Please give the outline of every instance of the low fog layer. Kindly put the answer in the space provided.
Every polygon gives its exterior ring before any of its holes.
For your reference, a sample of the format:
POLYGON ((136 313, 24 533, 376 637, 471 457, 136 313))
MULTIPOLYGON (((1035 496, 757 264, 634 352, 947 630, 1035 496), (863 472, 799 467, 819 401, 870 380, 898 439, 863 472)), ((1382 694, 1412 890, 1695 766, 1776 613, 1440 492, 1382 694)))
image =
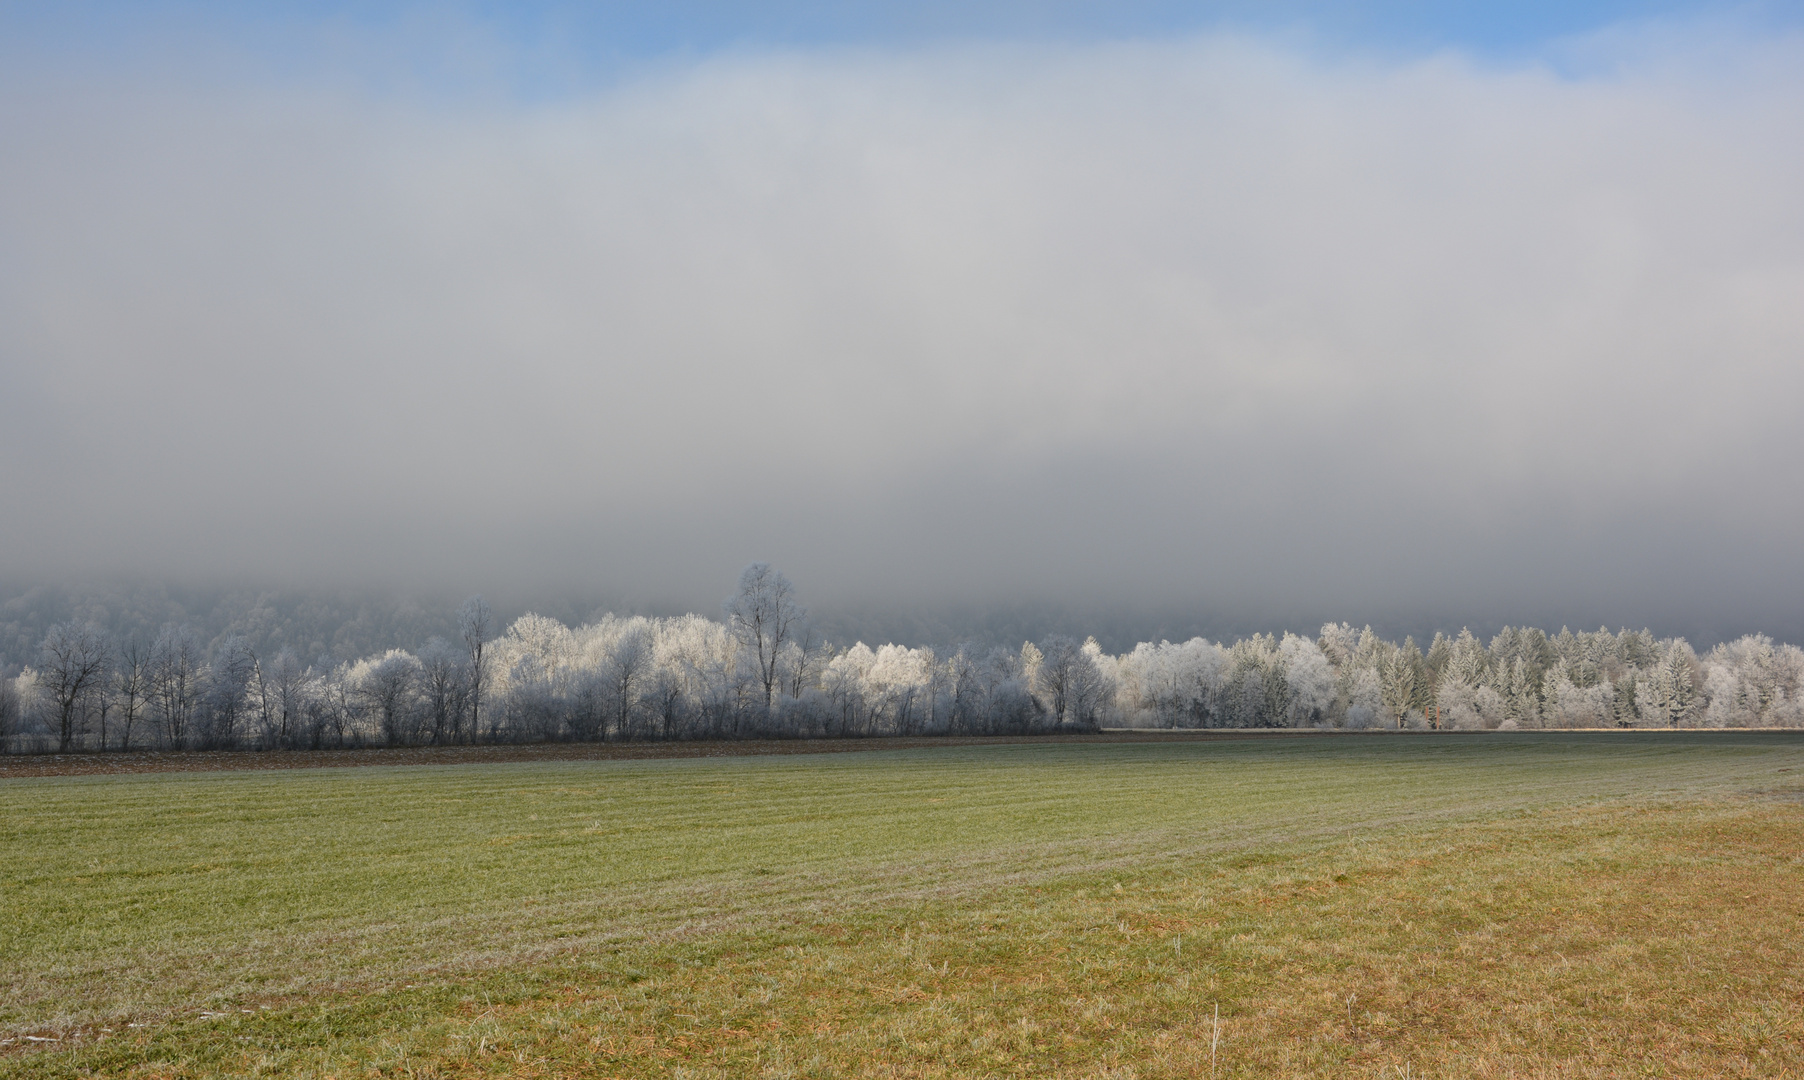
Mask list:
POLYGON ((1487 645, 1472 632, 1434 636, 1425 653, 1412 638, 1399 644, 1345 623, 1323 625, 1317 637, 1260 634, 1234 642, 1143 642, 1122 656, 1059 633, 1015 647, 967 642, 949 649, 830 644, 813 629, 789 579, 766 563, 748 565, 719 622, 695 614, 659 619, 605 615, 576 627, 530 612, 498 634, 492 608, 478 596, 460 605, 452 637, 433 636, 415 651, 388 648, 352 662, 306 661, 273 623, 247 627, 261 641, 232 632, 206 647, 191 626, 165 625, 152 640, 120 640, 93 622, 60 623, 45 633, 38 666, 0 680, 0 752, 93 749, 317 749, 385 745, 692 739, 1032 734, 1097 730, 1105 726, 1341 729, 1728 728, 1804 726, 1804 650, 1752 634, 1699 655, 1688 642, 1631 631, 1549 635, 1535 628, 1505 628, 1487 645))
POLYGON ((41 580, 122 573, 467 591, 578 589, 666 609, 718 610, 720 583, 753 557, 784 565, 820 612, 1040 603, 1081 610, 1241 612, 1255 627, 1414 619, 1644 626, 1709 639, 1755 630, 1799 637, 1799 414, 1804 364, 1804 42, 1670 26, 1576 42, 1555 66, 1321 58, 1268 40, 1217 36, 1176 43, 741 54, 664 68, 600 91, 536 102, 378 93, 345 81, 113 70, 0 73, 0 321, 0 577, 41 580))

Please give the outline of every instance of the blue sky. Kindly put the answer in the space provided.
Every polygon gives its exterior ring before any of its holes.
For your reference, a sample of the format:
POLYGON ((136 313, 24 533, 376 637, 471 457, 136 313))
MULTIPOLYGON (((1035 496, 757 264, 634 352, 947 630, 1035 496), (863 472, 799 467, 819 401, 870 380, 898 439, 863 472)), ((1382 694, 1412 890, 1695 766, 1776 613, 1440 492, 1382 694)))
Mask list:
POLYGON ((1226 2, 1176 3, 1167 0, 1070 1, 1049 3, 741 3, 695 2, 648 5, 557 6, 522 15, 528 9, 499 4, 468 9, 484 20, 531 38, 556 25, 574 28, 599 51, 648 56, 672 50, 706 50, 748 42, 794 45, 842 44, 891 45, 946 38, 1078 39, 1156 37, 1227 28, 1307 32, 1328 41, 1388 51, 1453 47, 1484 54, 1503 54, 1533 49, 1549 41, 1626 20, 1732 10, 1745 17, 1779 19, 1796 15, 1796 5, 1726 5, 1669 0, 1652 3, 1602 2, 1580 3, 1327 3, 1292 0, 1230 0, 1226 2))
MULTIPOLYGON (((537 45, 550 36, 580 42, 595 55, 643 57, 747 45, 900 45, 951 38, 1075 39, 1156 37, 1226 28, 1311 31, 1327 40, 1386 50, 1459 48, 1485 54, 1510 53, 1625 20, 1726 11, 1759 18, 1783 19, 1795 5, 1730 5, 1682 0, 1657 2, 1381 3, 1332 3, 1268 0, 1186 3, 1157 0, 974 3, 968 2, 863 3, 797 2, 740 3, 680 0, 653 4, 475 4, 449 7, 523 45, 537 45)), ((289 6, 286 18, 304 22, 330 10, 333 18, 378 22, 409 21, 425 9, 415 5, 351 5, 289 6)))
POLYGON ((1727 21, 1756 31, 1794 28, 1804 22, 1804 3, 1788 0, 1729 3, 1698 0, 1479 3, 1417 2, 1360 3, 1290 0, 986 2, 842 3, 808 0, 738 3, 717 0, 672 0, 664 3, 305 3, 16 3, 0 6, 0 54, 48 61, 90 59, 191 62, 195 48, 233 51, 279 75, 347 70, 375 82, 388 78, 453 88, 464 83, 505 89, 530 97, 610 83, 649 64, 681 62, 724 52, 854 47, 884 50, 958 41, 1092 42, 1180 37, 1223 30, 1279 36, 1316 50, 1365 54, 1392 59, 1449 50, 1504 63, 1541 58, 1558 43, 1614 26, 1655 21, 1727 21))

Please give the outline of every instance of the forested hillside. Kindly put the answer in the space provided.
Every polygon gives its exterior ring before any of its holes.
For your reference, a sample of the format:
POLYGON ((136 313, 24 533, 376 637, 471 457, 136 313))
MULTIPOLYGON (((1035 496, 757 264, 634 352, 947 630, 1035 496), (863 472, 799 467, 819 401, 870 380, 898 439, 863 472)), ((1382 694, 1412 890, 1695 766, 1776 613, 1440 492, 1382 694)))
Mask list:
POLYGON ((1505 627, 1487 642, 1467 631, 1398 643, 1344 623, 1324 625, 1317 636, 1255 634, 1235 641, 1144 642, 1118 655, 1089 640, 1056 634, 1016 645, 969 643, 938 647, 832 642, 813 630, 789 580, 765 564, 749 566, 719 618, 604 615, 575 624, 532 612, 500 625, 486 602, 472 597, 452 615, 417 607, 320 604, 285 614, 263 605, 210 639, 186 621, 140 626, 89 601, 23 648, 23 622, 8 622, 6 647, 31 661, 0 684, 0 746, 16 751, 149 748, 298 748, 526 741, 1032 733, 1095 729, 1101 726, 1348 729, 1804 726, 1804 651, 1754 634, 1698 653, 1685 641, 1640 630, 1580 632, 1505 627), (359 649, 371 641, 402 640, 411 631, 415 647, 359 649))

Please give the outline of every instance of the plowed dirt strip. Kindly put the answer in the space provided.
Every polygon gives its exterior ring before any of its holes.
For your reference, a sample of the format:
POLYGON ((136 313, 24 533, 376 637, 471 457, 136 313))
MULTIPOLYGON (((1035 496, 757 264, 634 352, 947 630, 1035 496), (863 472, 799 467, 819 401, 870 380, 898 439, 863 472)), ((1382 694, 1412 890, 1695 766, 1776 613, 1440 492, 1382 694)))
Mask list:
POLYGON ((979 737, 884 737, 862 738, 710 740, 626 743, 578 743, 261 751, 154 751, 0 756, 0 778, 116 774, 334 768, 371 766, 442 765, 508 762, 659 759, 843 753, 950 746, 1180 742, 1202 742, 1229 739, 1334 737, 1335 733, 1241 730, 1108 732, 1099 734, 979 737))

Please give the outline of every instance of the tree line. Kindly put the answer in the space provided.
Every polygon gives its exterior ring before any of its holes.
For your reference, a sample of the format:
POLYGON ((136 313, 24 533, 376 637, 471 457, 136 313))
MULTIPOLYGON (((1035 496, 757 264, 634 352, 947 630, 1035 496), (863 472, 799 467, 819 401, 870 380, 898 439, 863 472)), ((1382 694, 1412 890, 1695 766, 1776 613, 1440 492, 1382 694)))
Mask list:
POLYGON ((1060 634, 1014 647, 837 646, 816 637, 787 577, 759 562, 746 569, 720 617, 603 617, 575 627, 530 613, 499 629, 486 603, 474 596, 459 610, 456 638, 434 637, 413 651, 393 649, 350 662, 305 661, 287 647, 265 656, 236 634, 205 646, 186 625, 168 624, 152 639, 115 641, 91 623, 72 621, 50 627, 34 665, 0 684, 0 750, 319 748, 514 742, 957 734, 1026 734, 1131 727, 1483 729, 1804 726, 1804 651, 1754 634, 1698 654, 1681 638, 1656 639, 1649 631, 1558 632, 1506 627, 1487 643, 1469 632, 1398 644, 1344 623, 1325 625, 1317 638, 1257 634, 1234 642, 1142 643, 1120 656, 1060 634))

